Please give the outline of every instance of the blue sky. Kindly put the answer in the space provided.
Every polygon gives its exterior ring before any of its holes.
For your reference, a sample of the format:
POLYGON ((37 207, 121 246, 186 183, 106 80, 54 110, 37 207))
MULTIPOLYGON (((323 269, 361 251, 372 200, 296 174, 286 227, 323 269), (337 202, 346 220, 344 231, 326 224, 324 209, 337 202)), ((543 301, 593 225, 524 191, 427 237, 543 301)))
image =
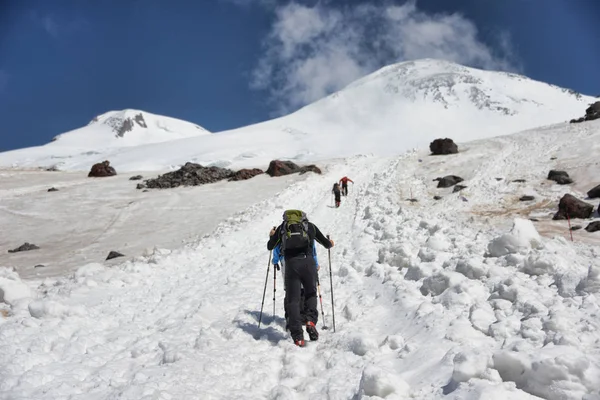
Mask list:
POLYGON ((387 64, 413 58, 434 57, 447 59, 476 67, 517 71, 533 78, 596 96, 600 95, 600 52, 597 47, 600 30, 600 0, 422 0, 414 1, 300 0, 295 2, 271 0, 2 0, 0 7, 0 151, 43 144, 58 134, 85 125, 96 115, 110 110, 134 108, 191 121, 216 132, 262 121, 294 110, 346 85, 353 80, 387 64))

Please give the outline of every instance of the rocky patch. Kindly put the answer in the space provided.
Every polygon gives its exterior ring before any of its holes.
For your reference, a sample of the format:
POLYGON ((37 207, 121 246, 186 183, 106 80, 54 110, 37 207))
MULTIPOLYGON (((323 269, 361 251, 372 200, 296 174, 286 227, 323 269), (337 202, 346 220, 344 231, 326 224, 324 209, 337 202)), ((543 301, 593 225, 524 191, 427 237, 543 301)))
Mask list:
POLYGON ((561 220, 579 218, 585 219, 590 217, 593 212, 593 205, 590 204, 578 199, 570 194, 565 194, 561 199, 559 203, 559 208, 558 212, 554 215, 553 220, 561 220))
POLYGON ((454 154, 458 153, 458 146, 454 143, 452 139, 447 138, 441 139, 436 139, 431 142, 429 147, 432 155, 443 155, 454 154))
POLYGON ((60 190, 54 187, 52 187, 47 190, 49 192, 55 192, 60 190))
POLYGON ((455 187, 454 185, 453 193, 459 192, 460 191, 468 187, 464 185, 456 185, 455 187))
POLYGON ((143 179, 143 176, 141 175, 136 175, 131 177, 130 176, 129 180, 134 181, 143 179))
POLYGON ((148 188, 157 189, 173 188, 181 186, 196 186, 211 183, 230 178, 234 175, 233 171, 228 169, 213 166, 209 167, 205 167, 199 164, 188 162, 178 170, 161 175, 156 178, 146 180, 145 185, 137 184, 138 189, 148 188))
POLYGON ((233 174, 234 175, 227 180, 229 181, 238 181, 245 180, 253 178, 253 177, 264 173, 263 171, 257 168, 253 168, 255 169, 243 169, 238 171, 233 174))
POLYGON ((117 175, 116 171, 111 165, 110 167, 110 162, 106 160, 101 163, 94 164, 89 172, 88 177, 105 177, 117 175))
POLYGON ((519 201, 531 201, 535 199, 535 197, 530 195, 524 195, 519 198, 519 201))
POLYGON ((8 250, 9 253, 13 253, 25 251, 35 250, 40 248, 34 244, 31 244, 27 242, 24 243, 24 244, 14 249, 10 250, 8 250))

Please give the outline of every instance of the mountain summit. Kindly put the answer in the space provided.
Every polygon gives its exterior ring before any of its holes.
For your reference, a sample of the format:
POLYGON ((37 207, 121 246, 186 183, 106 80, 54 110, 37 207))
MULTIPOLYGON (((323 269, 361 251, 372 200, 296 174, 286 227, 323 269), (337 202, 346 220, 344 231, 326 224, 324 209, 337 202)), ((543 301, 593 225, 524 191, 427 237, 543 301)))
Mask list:
POLYGON ((569 90, 511 73, 479 70, 450 62, 431 59, 424 59, 390 65, 358 80, 339 91, 286 116, 242 128, 212 134, 193 124, 134 110, 107 113, 98 117, 88 126, 59 136, 56 142, 45 146, 0 154, 0 165, 30 166, 56 164, 56 158, 63 158, 58 168, 87 170, 92 163, 108 159, 121 170, 162 170, 191 161, 234 168, 264 166, 273 158, 285 158, 303 162, 361 154, 392 155, 414 148, 425 147, 436 137, 451 137, 456 143, 508 134, 541 126, 565 122, 582 113, 595 99, 569 90))
POLYGON ((128 147, 161 142, 202 135, 211 133, 207 130, 197 125, 182 120, 154 114, 139 110, 127 109, 119 111, 110 111, 95 117, 84 127, 58 135, 53 140, 56 144, 82 147, 128 147))

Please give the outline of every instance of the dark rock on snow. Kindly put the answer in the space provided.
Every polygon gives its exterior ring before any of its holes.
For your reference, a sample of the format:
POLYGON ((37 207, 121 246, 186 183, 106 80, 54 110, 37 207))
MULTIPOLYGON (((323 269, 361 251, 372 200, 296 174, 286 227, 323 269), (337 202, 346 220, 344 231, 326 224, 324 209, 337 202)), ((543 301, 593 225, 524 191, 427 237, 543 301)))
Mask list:
POLYGON ((110 162, 108 161, 103 161, 102 163, 98 163, 93 165, 88 175, 88 177, 105 177, 117 175, 116 170, 112 167, 110 166, 110 162))
POLYGON ((591 223, 585 228, 586 231, 591 232, 595 232, 600 230, 600 221, 595 221, 591 223))
POLYGON ((49 192, 54 192, 59 191, 57 188, 53 187, 47 190, 49 192))
POLYGON ((588 190, 587 194, 589 198, 599 198, 600 196, 600 185, 598 185, 589 191, 588 190))
MULTIPOLYGON (((161 175, 156 178, 146 180, 144 185, 148 188, 173 188, 181 186, 194 186, 212 183, 232 177, 235 173, 231 170, 214 166, 206 167, 194 163, 188 162, 178 170, 161 175)), ((138 183, 138 189, 142 187, 138 183)))
POLYGON ((570 230, 572 231, 576 231, 582 229, 582 226, 580 225, 575 225, 571 227, 570 230))
POLYGON ((519 198, 519 201, 531 201, 535 199, 535 197, 533 196, 528 195, 524 195, 519 198))
POLYGON ((294 163, 290 161, 273 160, 270 163, 268 168, 266 172, 270 177, 282 176, 300 172, 300 167, 294 163))
POLYGON ((234 175, 227 180, 231 181, 236 181, 245 180, 253 178, 253 177, 264 173, 263 171, 257 168, 253 168, 255 169, 243 169, 238 171, 233 174, 234 175))
POLYGON ((34 244, 31 244, 27 242, 25 242, 25 243, 17 248, 10 250, 7 251, 10 253, 14 253, 18 252, 34 250, 39 249, 39 247, 34 244))
POLYGON ((128 179, 132 181, 139 180, 140 180, 144 177, 141 175, 136 175, 131 177, 128 179))
POLYGON ((136 189, 145 189, 146 187, 146 185, 142 183, 138 183, 136 186, 136 189))
POLYGON ((435 200, 441 200, 442 198, 442 196, 436 195, 432 198, 435 200))
POLYGON ((593 211, 593 205, 590 204, 578 199, 570 194, 565 194, 561 199, 559 203, 559 208, 558 212, 554 215, 553 220, 563 220, 568 218, 572 219, 577 218, 588 218, 592 215, 593 211))
POLYGON ((467 188, 467 186, 461 185, 456 185, 455 187, 454 185, 453 193, 459 192, 460 191, 466 188, 467 188))
POLYGON ((320 168, 313 164, 313 165, 304 166, 300 168, 300 175, 304 174, 308 172, 312 172, 318 174, 322 174, 322 172, 320 168))
POLYGON ((436 139, 430 143, 430 150, 433 155, 443 155, 454 154, 458 153, 458 149, 457 145, 452 141, 454 140, 447 138, 442 139, 436 139))
POLYGON ((502 181, 503 179, 504 178, 500 178, 498 177, 494 179, 497 181, 502 181))
POLYGON ((573 181, 569 176, 567 172, 563 171, 555 170, 551 170, 548 174, 548 175, 547 179, 552 180, 561 185, 573 183, 573 181))
POLYGON ((35 265, 34 268, 42 268, 46 267, 46 266, 42 264, 37 264, 39 265, 35 265))
POLYGON ((511 182, 518 183, 524 183, 527 181, 524 179, 516 179, 511 182))
POLYGON ((445 188, 453 186, 458 183, 459 183, 465 180, 464 179, 458 176, 450 175, 446 176, 442 177, 444 178, 437 178, 438 182, 437 188, 445 188))
POLYGON ((119 257, 123 257, 124 255, 118 252, 114 251, 110 251, 106 259, 107 260, 113 259, 119 257))

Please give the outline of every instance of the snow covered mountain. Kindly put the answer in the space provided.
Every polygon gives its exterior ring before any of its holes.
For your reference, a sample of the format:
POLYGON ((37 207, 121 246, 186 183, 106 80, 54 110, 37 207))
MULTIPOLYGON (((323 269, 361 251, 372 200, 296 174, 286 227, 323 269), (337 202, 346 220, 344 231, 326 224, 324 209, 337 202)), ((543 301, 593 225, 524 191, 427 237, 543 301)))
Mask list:
MULTIPOLYGON (((45 145, 0 153, 0 165, 21 167, 42 166, 61 168, 69 160, 75 161, 92 159, 100 161, 105 159, 110 154, 122 151, 127 148, 167 142, 187 138, 207 136, 212 133, 202 127, 189 122, 169 117, 154 114, 139 110, 127 109, 119 111, 110 111, 97 116, 84 127, 57 135, 51 142, 45 145)), ((82 169, 90 169, 83 166, 82 169)))
POLYGON ((111 111, 95 117, 86 127, 81 128, 58 135, 52 141, 61 146, 86 147, 95 149, 136 146, 152 143, 156 143, 208 134, 207 130, 195 124, 169 117, 161 116, 138 110, 127 109, 120 111, 111 111))
POLYGON ((212 135, 196 135, 184 139, 157 143, 136 139, 135 129, 143 129, 132 115, 128 115, 133 131, 119 135, 125 125, 118 123, 116 130, 110 128, 112 116, 103 119, 104 130, 116 144, 133 136, 128 148, 107 146, 103 140, 91 140, 86 151, 80 151, 79 139, 67 140, 67 136, 88 137, 73 132, 60 137, 59 146, 45 146, 0 154, 0 165, 21 167, 58 165, 63 170, 87 170, 92 163, 107 159, 120 171, 167 169, 191 161, 235 168, 244 167, 265 167, 272 158, 285 158, 303 162, 357 154, 393 155, 417 147, 427 146, 430 141, 438 137, 450 137, 459 142, 508 134, 530 128, 566 121, 581 114, 593 98, 515 74, 479 70, 440 60, 425 59, 388 66, 351 84, 342 90, 284 117, 253 125, 212 135))

